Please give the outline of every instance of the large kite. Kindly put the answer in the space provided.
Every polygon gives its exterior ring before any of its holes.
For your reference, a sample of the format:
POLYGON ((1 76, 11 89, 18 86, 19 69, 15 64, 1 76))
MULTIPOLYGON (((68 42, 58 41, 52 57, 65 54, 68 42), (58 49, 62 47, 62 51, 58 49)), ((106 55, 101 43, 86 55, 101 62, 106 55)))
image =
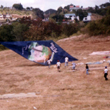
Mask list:
POLYGON ((47 40, 49 41, 24 41, 8 42, 0 42, 0 44, 1 44, 10 49, 14 51, 27 59, 34 62, 44 65, 48 65, 47 61, 48 62, 49 59, 51 62, 51 64, 56 64, 57 60, 59 60, 62 64, 65 60, 65 57, 68 57, 70 62, 71 61, 79 60, 75 58, 70 55, 59 46, 54 42, 51 40, 47 40))

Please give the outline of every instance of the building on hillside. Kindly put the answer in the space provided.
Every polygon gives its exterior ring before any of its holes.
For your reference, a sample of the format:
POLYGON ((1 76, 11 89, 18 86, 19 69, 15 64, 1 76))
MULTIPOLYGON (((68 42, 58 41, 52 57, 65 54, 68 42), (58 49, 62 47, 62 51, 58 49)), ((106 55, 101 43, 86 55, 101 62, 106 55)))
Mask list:
POLYGON ((72 13, 68 14, 66 14, 65 13, 64 18, 67 18, 73 21, 76 19, 79 21, 79 16, 76 16, 76 14, 72 13))
POLYGON ((2 14, 0 14, 0 20, 3 20, 4 18, 2 14))
POLYGON ((74 9, 75 10, 77 11, 78 9, 82 9, 78 6, 70 5, 69 9, 71 13, 74 9))
POLYGON ((103 16, 97 14, 89 13, 88 13, 87 17, 85 17, 83 18, 83 22, 87 23, 88 22, 98 20, 103 18, 103 16))
POLYGON ((5 15, 6 19, 10 19, 12 16, 9 14, 7 14, 5 15))
POLYGON ((11 15, 9 14, 0 14, 0 20, 9 19, 11 18, 11 15))
POLYGON ((86 23, 91 21, 91 18, 92 14, 90 13, 89 12, 87 16, 83 18, 83 22, 85 22, 86 23))

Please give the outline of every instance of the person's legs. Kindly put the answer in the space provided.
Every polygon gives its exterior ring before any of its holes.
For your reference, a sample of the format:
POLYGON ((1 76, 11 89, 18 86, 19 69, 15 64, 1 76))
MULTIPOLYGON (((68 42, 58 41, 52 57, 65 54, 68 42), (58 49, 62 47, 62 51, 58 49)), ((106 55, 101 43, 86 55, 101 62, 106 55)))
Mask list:
POLYGON ((90 74, 88 72, 88 69, 86 69, 86 74, 90 74))
POLYGON ((60 73, 60 67, 59 65, 59 70, 58 70, 60 73))
POLYGON ((49 67, 50 69, 50 64, 48 65, 49 67))
POLYGON ((67 61, 67 65, 68 67, 68 63, 67 61))
POLYGON ((58 72, 60 72, 60 66, 56 67, 58 68, 58 72))
POLYGON ((75 66, 73 66, 72 68, 74 71, 75 67, 75 66))
POLYGON ((68 62, 65 62, 65 66, 68 66, 68 62))
POLYGON ((104 74, 105 80, 108 80, 107 75, 107 73, 104 74))
POLYGON ((66 61, 65 63, 65 68, 66 66, 66 61))

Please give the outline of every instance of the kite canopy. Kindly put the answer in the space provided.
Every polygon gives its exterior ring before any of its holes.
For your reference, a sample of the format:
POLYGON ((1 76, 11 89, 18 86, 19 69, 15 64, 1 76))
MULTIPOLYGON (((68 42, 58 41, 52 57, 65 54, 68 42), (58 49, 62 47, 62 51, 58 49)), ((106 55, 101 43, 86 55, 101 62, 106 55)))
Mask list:
POLYGON ((54 42, 51 40, 47 40, 49 41, 24 41, 8 42, 0 42, 0 44, 1 44, 10 49, 14 51, 27 59, 34 62, 44 65, 48 65, 48 61, 50 60, 52 65, 53 64, 57 64, 56 63, 58 59, 61 63, 65 62, 65 57, 68 57, 70 62, 71 61, 79 60, 75 58, 70 55, 59 46, 54 42))

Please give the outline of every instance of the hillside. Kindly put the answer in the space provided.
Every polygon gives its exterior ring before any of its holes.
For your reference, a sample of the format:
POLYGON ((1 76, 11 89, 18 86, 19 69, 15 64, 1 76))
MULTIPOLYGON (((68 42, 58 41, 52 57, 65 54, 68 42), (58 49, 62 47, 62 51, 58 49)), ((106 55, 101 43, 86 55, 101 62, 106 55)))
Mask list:
POLYGON ((98 20, 103 18, 103 16, 96 14, 92 13, 91 20, 98 20))
POLYGON ((101 36, 97 37, 89 37, 86 35, 81 35, 79 36, 75 36, 57 41, 56 43, 70 54, 80 60, 76 61, 77 66, 76 71, 72 71, 71 68, 71 62, 69 62, 69 66, 65 68, 64 63, 62 63, 61 68, 61 72, 57 72, 56 66, 52 65, 50 69, 46 66, 42 66, 28 60, 22 57, 11 50, 5 50, 0 52, 0 106, 0 110, 109 110, 110 106, 109 102, 110 98, 110 75, 108 75, 108 81, 105 81, 103 75, 103 70, 105 66, 108 66, 109 71, 110 70, 110 66, 107 62, 109 59, 102 58, 107 55, 88 55, 93 52, 102 51, 110 51, 110 36, 101 38, 101 36), (86 75, 85 70, 85 63, 90 62, 95 62, 102 61, 104 60, 106 61, 101 64, 93 64, 89 65, 90 71, 89 70, 89 75, 86 75))
POLYGON ((50 15, 56 13, 56 10, 52 9, 49 9, 44 12, 46 15, 50 15))

